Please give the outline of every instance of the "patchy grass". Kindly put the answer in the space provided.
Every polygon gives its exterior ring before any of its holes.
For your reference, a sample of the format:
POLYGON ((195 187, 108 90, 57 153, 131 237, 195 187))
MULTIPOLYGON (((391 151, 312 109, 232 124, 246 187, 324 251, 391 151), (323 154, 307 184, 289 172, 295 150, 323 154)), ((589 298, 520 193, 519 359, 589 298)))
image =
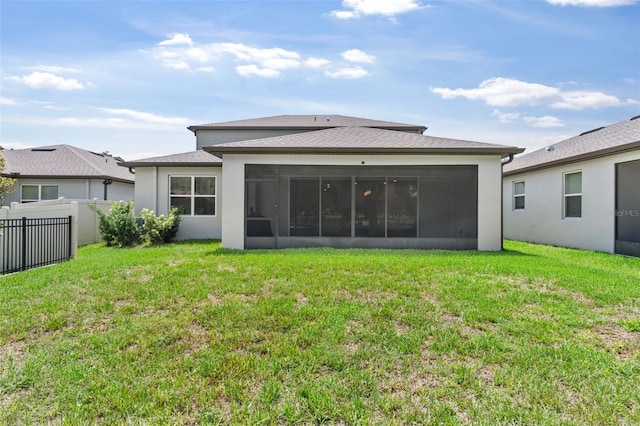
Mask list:
POLYGON ((218 242, 187 242, 154 248, 110 249, 97 245, 81 248, 75 261, 0 278, 0 424, 112 424, 285 424, 292 423, 367 424, 640 424, 640 259, 512 242, 500 253, 318 249, 234 252, 221 249, 218 242))

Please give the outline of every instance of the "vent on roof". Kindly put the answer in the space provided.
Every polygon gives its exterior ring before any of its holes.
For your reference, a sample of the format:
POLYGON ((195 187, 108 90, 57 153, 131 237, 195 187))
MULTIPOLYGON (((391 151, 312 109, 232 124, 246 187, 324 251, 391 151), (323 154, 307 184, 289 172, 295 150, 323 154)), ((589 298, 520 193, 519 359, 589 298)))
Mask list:
POLYGON ((640 115, 636 115, 638 116, 635 116, 629 119, 631 120, 628 121, 632 121, 636 119, 640 118, 640 115))
POLYGON ((605 127, 600 127, 595 129, 594 129, 584 132, 579 135, 580 136, 586 135, 600 130, 604 128, 605 127))
POLYGON ((56 150, 55 148, 34 148, 30 150, 33 152, 52 152, 56 150))
POLYGON ((548 146, 544 148, 546 152, 551 152, 555 150, 555 147, 553 145, 549 145, 551 146, 548 146))

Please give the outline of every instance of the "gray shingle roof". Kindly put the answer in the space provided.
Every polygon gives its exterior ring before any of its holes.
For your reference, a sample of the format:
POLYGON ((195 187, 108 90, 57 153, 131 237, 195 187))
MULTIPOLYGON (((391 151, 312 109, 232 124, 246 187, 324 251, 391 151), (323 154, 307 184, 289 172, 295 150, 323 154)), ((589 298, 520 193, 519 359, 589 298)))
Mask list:
POLYGON ((354 126, 378 128, 397 130, 413 131, 422 133, 426 130, 426 126, 369 119, 338 115, 280 115, 275 116, 241 120, 207 124, 189 126, 188 129, 192 131, 210 129, 234 129, 238 130, 245 129, 298 129, 313 130, 337 127, 350 127, 354 126))
POLYGON ((62 178, 107 178, 124 182, 134 182, 135 176, 126 169, 118 166, 115 159, 65 144, 15 150, 0 150, 0 156, 5 159, 5 167, 2 175, 17 177, 39 177, 62 178))
POLYGON ((478 142, 434 137, 411 133, 364 127, 341 127, 294 134, 220 144, 203 148, 210 152, 270 152, 291 153, 295 152, 316 153, 431 153, 464 154, 509 154, 523 152, 521 148, 478 142))
POLYGON ((640 118, 636 117, 631 119, 622 121, 593 131, 586 132, 525 155, 515 158, 514 161, 504 166, 503 175, 509 175, 526 171, 546 168, 568 163, 594 158, 640 148, 640 118))
POLYGON ((137 160, 123 162, 119 163, 121 166, 128 167, 163 166, 221 166, 223 161, 219 158, 207 152, 200 150, 189 152, 169 155, 137 160))

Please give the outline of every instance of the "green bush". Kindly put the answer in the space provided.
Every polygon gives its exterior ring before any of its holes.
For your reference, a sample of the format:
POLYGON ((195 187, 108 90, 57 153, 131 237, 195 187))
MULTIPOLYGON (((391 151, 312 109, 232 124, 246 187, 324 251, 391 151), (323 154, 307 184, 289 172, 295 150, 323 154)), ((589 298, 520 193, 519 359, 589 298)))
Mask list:
POLYGON ((133 202, 117 202, 112 204, 108 214, 90 205, 87 205, 91 208, 99 215, 99 230, 102 237, 108 246, 128 247, 138 243, 140 236, 140 231, 134 213, 133 202))
POLYGON ((153 210, 142 209, 139 219, 134 216, 134 202, 116 202, 111 205, 108 214, 89 204, 88 207, 95 211, 99 216, 99 231, 107 246, 129 247, 141 243, 148 246, 170 242, 175 238, 182 218, 175 207, 165 215, 156 216, 153 210))
POLYGON ((147 209, 143 209, 140 214, 142 221, 141 230, 141 240, 144 245, 153 245, 171 242, 176 237, 181 219, 177 208, 173 208, 165 215, 156 216, 154 211, 147 209))

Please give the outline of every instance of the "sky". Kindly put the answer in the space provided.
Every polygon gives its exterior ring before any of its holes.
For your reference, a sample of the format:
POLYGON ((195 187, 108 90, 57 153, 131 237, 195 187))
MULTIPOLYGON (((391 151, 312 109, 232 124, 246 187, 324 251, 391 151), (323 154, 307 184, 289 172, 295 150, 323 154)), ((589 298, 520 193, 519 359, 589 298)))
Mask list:
POLYGON ((586 131, 640 115, 640 4, 635 0, 604 0, 424 1, 413 0, 273 1, 0 1, 0 143, 6 150, 65 143, 96 152, 107 152, 131 160, 195 150, 195 137, 186 126, 284 114, 337 114, 428 126, 427 135, 519 146, 529 152, 586 131))

